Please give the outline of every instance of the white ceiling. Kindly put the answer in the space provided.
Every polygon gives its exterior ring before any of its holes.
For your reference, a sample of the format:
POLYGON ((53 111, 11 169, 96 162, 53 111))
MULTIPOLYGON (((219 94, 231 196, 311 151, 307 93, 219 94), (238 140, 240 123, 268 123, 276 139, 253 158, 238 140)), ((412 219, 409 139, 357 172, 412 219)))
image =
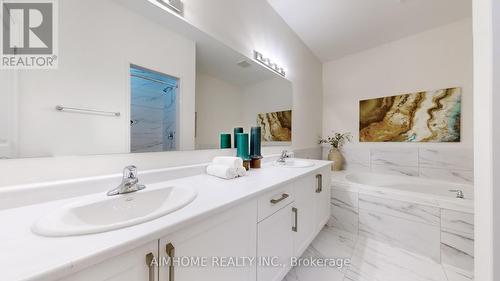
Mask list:
POLYGON ((304 0, 267 0, 271 5, 314 53, 319 58, 324 62, 332 60, 414 34, 464 18, 471 16, 471 0, 304 0))

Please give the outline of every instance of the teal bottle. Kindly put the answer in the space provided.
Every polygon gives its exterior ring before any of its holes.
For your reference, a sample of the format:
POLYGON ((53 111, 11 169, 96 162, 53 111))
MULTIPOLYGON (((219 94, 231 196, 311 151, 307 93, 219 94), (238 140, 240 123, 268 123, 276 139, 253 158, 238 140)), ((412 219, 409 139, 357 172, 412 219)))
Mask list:
POLYGON ((250 160, 249 149, 249 137, 248 133, 238 133, 236 134, 237 152, 237 157, 239 157, 243 159, 244 160, 250 160))
POLYGON ((240 127, 236 127, 235 129, 234 127, 234 133, 233 138, 234 138, 233 142, 234 148, 235 148, 239 147, 237 145, 237 134, 240 133, 244 133, 244 129, 240 127))
POLYGON ((220 148, 223 149, 230 149, 231 147, 231 134, 223 133, 221 133, 220 136, 220 148))
POLYGON ((251 128, 250 147, 250 156, 253 158, 257 158, 262 156, 261 153, 261 127, 253 127, 251 128))

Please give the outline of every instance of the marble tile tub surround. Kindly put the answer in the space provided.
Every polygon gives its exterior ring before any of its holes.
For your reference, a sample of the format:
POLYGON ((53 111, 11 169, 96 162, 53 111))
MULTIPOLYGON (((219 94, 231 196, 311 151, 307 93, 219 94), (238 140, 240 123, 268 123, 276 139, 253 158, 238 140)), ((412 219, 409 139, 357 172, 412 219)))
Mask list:
POLYGON ((359 210, 358 199, 359 193, 347 190, 339 189, 332 185, 331 194, 331 215, 327 225, 333 226, 339 229, 346 231, 350 233, 358 233, 359 217, 359 210))
POLYGON ((441 209, 441 259, 443 264, 447 264, 456 267, 461 268, 467 271, 473 271, 474 255, 474 215, 445 209, 441 209))
MULTIPOLYGON (((474 175, 473 168, 473 150, 460 147, 442 147, 436 146, 432 148, 414 147, 369 147, 362 145, 353 144, 345 147, 343 153, 346 163, 345 168, 349 171, 362 171, 366 172, 370 171, 380 173, 399 174, 445 180, 455 182, 472 183, 474 175)), ((323 152, 325 159, 329 149, 324 147, 323 152)))
POLYGON ((328 226, 356 235, 381 242, 425 257, 456 270, 451 270, 446 274, 455 276, 454 280, 470 280, 464 277, 472 275, 474 259, 474 225, 473 214, 398 200, 365 194, 359 192, 334 183, 331 192, 331 217, 328 226))

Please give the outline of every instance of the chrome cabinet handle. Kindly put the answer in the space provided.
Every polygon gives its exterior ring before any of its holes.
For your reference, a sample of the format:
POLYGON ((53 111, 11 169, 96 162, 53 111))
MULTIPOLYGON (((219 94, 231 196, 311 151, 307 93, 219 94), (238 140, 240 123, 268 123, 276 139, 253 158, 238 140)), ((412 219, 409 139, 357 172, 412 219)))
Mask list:
POLYGON ((292 227, 292 231, 297 232, 298 230, 298 209, 294 207, 293 206, 292 211, 294 214, 294 226, 292 227))
POLYGON ((153 253, 148 253, 146 256, 146 263, 148 267, 148 280, 151 281, 155 281, 155 268, 153 264, 153 262, 155 258, 153 253))
POLYGON ((321 193, 322 191, 322 174, 318 174, 316 175, 317 183, 316 193, 321 193))
POLYGON ((271 198, 270 203, 275 204, 276 204, 288 198, 289 196, 288 194, 284 193, 283 193, 281 197, 282 198, 276 199, 272 199, 271 198))
POLYGON ((175 256, 175 248, 172 243, 170 243, 166 245, 166 253, 169 258, 169 281, 174 281, 174 264, 173 260, 175 256))

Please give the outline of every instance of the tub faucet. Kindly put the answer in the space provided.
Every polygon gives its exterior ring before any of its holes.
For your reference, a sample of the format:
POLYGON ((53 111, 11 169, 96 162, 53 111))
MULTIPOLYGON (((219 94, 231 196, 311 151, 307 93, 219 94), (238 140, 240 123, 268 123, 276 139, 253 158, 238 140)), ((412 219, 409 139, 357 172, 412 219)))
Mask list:
POLYGON ((455 192, 456 194, 456 198, 464 199, 462 198, 464 198, 464 194, 462 190, 458 190, 459 189, 455 190, 448 190, 451 192, 455 192))
POLYGON ((138 191, 146 188, 146 186, 141 184, 138 184, 139 180, 137 176, 137 170, 136 166, 131 165, 124 168, 123 172, 123 176, 121 184, 117 187, 107 192, 107 196, 111 196, 130 193, 138 191))

